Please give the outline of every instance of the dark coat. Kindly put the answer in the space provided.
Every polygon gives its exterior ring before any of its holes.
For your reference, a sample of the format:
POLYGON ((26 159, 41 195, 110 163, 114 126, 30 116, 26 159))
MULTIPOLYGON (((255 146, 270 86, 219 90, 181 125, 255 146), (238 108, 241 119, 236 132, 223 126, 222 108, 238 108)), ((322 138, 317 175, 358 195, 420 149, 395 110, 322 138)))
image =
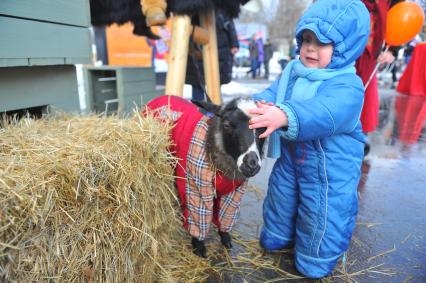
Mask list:
POLYGON ((265 43, 263 47, 264 51, 264 61, 270 62, 269 61, 273 56, 274 49, 271 43, 270 42, 268 43, 269 42, 265 43))
POLYGON ((259 51, 258 46, 255 40, 253 39, 251 39, 249 45, 249 53, 250 59, 254 59, 257 60, 259 56, 259 51))
MULTIPOLYGON (((221 9, 216 9, 216 25, 218 49, 220 76, 220 84, 226 84, 230 82, 232 78, 233 55, 230 49, 234 47, 238 48, 239 46, 238 40, 234 23, 231 16, 221 9)), ((186 78, 186 83, 197 86, 205 85, 204 71, 202 61, 197 59, 190 54, 188 60, 186 78)))

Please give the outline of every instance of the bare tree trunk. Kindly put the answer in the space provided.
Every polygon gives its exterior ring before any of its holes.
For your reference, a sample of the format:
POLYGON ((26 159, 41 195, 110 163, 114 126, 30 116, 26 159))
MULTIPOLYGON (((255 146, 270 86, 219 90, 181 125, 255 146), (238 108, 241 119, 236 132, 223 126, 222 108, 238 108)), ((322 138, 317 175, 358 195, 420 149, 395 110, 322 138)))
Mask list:
POLYGON ((307 7, 307 3, 303 1, 280 1, 280 2, 276 16, 268 25, 269 36, 273 44, 275 40, 282 40, 280 41, 285 42, 291 43, 295 35, 295 31, 296 25, 299 19, 307 7))

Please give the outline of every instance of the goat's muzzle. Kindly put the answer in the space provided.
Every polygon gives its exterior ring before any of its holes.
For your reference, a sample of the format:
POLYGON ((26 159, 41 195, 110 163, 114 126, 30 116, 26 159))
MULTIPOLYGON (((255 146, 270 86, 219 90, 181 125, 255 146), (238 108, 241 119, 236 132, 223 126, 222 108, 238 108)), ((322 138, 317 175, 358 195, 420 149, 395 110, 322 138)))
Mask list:
POLYGON ((259 171, 261 167, 260 165, 260 161, 258 156, 255 151, 251 151, 244 156, 243 161, 239 168, 239 169, 243 175, 247 177, 251 177, 257 174, 259 171))

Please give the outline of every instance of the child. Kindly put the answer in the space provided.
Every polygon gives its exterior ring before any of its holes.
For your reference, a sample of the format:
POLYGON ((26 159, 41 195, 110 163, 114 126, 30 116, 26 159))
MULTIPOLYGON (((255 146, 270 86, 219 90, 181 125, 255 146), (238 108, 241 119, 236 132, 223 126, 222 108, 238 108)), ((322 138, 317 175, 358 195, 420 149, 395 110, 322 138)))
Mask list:
POLYGON ((296 30, 296 37, 300 58, 289 63, 280 78, 267 89, 253 98, 259 101, 259 109, 255 109, 250 112, 259 116, 251 119, 251 128, 267 127, 266 132, 259 137, 264 138, 270 135, 269 155, 278 158, 270 175, 268 192, 263 205, 264 224, 260 237, 260 243, 267 251, 295 247, 295 267, 304 275, 311 278, 321 278, 332 272, 340 256, 347 250, 354 227, 357 210, 357 187, 360 177, 360 169, 363 158, 364 138, 359 120, 363 102, 364 88, 361 80, 355 73, 354 62, 361 55, 368 40, 370 26, 368 10, 360 0, 317 0, 305 13, 299 21, 296 30))

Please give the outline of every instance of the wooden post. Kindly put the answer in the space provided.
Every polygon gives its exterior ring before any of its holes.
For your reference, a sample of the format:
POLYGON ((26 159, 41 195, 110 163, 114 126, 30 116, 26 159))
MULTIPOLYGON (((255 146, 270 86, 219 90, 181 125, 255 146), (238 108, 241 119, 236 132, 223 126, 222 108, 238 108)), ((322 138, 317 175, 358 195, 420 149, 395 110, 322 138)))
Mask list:
POLYGON ((222 101, 221 97, 220 88, 220 82, 219 63, 218 54, 217 39, 215 18, 215 14, 214 10, 208 12, 200 14, 200 22, 201 26, 207 29, 209 33, 209 43, 203 46, 203 61, 206 86, 207 93, 213 103, 220 105, 222 101))
POLYGON ((190 17, 185 15, 178 15, 173 17, 172 21, 171 44, 166 82, 165 94, 172 95, 183 96, 183 89, 185 81, 186 72, 188 55, 189 43, 189 39, 192 29, 190 17))

